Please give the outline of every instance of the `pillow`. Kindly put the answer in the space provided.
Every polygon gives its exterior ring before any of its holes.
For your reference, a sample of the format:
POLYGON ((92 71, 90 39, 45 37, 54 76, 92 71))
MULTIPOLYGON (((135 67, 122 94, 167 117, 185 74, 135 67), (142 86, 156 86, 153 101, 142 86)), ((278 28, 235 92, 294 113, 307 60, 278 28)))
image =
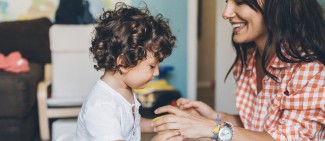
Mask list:
POLYGON ((49 29, 52 24, 50 20, 46 18, 40 18, 38 19, 28 20, 22 21, 18 21, 4 22, 0 23, 0 52, 6 55, 14 51, 19 51, 22 55, 26 59, 31 62, 44 63, 51 63, 51 54, 49 46, 49 29))

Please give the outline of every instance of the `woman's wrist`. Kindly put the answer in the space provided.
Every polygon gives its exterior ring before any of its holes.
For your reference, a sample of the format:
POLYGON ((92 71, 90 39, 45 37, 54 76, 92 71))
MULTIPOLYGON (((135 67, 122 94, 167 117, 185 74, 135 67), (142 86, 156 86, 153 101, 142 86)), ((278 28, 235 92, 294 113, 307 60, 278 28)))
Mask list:
POLYGON ((216 126, 217 125, 213 125, 209 126, 205 129, 202 131, 201 129, 200 133, 202 133, 201 138, 210 138, 214 135, 213 132, 213 131, 216 126))
POLYGON ((213 115, 212 113, 210 117, 207 117, 212 120, 216 120, 216 119, 218 116, 221 120, 226 119, 227 114, 223 112, 214 112, 213 115))
POLYGON ((207 119, 206 118, 205 123, 202 124, 204 128, 203 128, 199 130, 198 130, 201 135, 199 136, 202 138, 211 138, 213 135, 213 130, 216 126, 217 125, 214 118, 214 120, 213 120, 207 119))
POLYGON ((221 120, 226 119, 227 119, 227 115, 229 114, 222 112, 218 112, 219 116, 220 116, 221 120))
POLYGON ((215 120, 219 114, 219 116, 220 116, 219 112, 215 112, 208 117, 208 118, 212 120, 215 120))

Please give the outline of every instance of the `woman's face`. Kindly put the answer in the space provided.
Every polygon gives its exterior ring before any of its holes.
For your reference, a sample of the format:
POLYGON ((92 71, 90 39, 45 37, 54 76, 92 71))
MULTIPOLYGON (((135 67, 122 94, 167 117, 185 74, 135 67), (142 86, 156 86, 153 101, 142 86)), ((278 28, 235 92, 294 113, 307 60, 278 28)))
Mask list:
POLYGON ((263 16, 259 11, 256 11, 250 7, 246 4, 242 2, 244 0, 226 0, 227 4, 224 10, 222 15, 224 19, 229 20, 233 28, 233 38, 234 42, 239 44, 244 43, 252 42, 253 41, 257 44, 261 44, 264 46, 265 42, 267 38, 267 31, 264 23, 263 16))

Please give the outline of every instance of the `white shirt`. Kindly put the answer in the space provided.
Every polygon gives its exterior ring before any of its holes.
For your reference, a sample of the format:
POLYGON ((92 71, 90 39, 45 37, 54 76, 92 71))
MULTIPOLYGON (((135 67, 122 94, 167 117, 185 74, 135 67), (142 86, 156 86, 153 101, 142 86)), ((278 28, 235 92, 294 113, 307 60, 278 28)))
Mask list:
POLYGON ((111 141, 115 140, 136 141, 140 141, 141 136, 140 129, 140 115, 138 111, 140 104, 137 100, 134 93, 135 113, 133 117, 132 109, 133 105, 127 101, 124 97, 104 82, 102 80, 98 80, 83 103, 81 110, 78 117, 76 135, 74 141, 111 141))

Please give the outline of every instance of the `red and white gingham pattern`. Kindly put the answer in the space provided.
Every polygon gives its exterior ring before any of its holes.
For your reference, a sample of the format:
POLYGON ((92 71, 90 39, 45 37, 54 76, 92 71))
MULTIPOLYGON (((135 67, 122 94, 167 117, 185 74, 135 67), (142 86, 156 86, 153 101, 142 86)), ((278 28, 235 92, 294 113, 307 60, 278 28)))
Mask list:
MULTIPOLYGON (((293 140, 325 140, 325 69, 324 65, 318 62, 302 63, 295 64, 282 62, 276 55, 272 58, 270 65, 267 67, 268 71, 279 78, 279 83, 267 76, 262 79, 263 87, 261 91, 257 94, 255 60, 255 51, 250 55, 248 57, 248 65, 244 68, 240 77, 237 81, 238 86, 236 94, 236 103, 238 111, 245 128, 250 130, 257 131, 268 132, 276 141, 293 140)), ((238 62, 234 69, 235 78, 239 76, 241 64, 238 62)))

